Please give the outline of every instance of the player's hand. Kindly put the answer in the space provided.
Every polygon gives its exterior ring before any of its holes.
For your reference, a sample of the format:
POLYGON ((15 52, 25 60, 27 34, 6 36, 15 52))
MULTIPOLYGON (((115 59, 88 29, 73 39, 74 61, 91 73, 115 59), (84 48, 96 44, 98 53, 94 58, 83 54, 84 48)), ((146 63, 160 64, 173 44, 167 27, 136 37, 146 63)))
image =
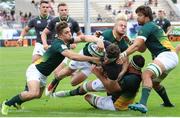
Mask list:
POLYGON ((127 54, 125 50, 124 52, 122 52, 119 56, 119 57, 116 62, 118 64, 123 64, 124 61, 125 63, 127 56, 127 54))
POLYGON ((97 76, 101 75, 102 73, 102 68, 100 66, 92 65, 91 68, 91 72, 95 74, 97 76))
POLYGON ((50 47, 52 46, 48 45, 43 45, 44 50, 46 50, 50 47))
POLYGON ((120 81, 123 76, 123 74, 119 73, 118 77, 116 81, 120 81))
POLYGON ((70 44, 70 49, 73 49, 77 47, 77 44, 73 43, 74 44, 70 44))
POLYGON ((104 43, 102 39, 99 39, 97 42, 97 49, 99 52, 103 52, 104 50, 104 43))
POLYGON ((100 63, 100 58, 96 57, 90 57, 92 58, 92 62, 98 65, 100 65, 101 61, 100 63))
POLYGON ((102 35, 102 31, 96 31, 95 34, 96 37, 100 37, 102 35))
POLYGON ((17 44, 20 46, 22 46, 23 40, 22 38, 21 38, 17 40, 17 44))

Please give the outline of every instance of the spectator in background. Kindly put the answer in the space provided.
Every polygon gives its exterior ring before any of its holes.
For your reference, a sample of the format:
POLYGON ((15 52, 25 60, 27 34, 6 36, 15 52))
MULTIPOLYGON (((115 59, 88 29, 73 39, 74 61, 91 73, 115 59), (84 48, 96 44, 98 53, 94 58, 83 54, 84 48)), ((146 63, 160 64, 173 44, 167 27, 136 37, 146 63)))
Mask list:
POLYGON ((27 13, 25 13, 23 19, 23 24, 22 28, 23 28, 27 25, 28 21, 28 17, 27 13))
POLYGON ((23 13, 22 11, 19 11, 19 16, 21 17, 23 13))
POLYGON ((35 1, 33 0, 30 2, 33 4, 35 4, 35 1))
POLYGON ((30 13, 29 11, 28 18, 31 19, 32 15, 31 11, 30 13))
POLYGON ((98 14, 97 19, 98 22, 102 22, 102 18, 100 14, 98 14))
POLYGON ((15 19, 14 17, 15 11, 13 8, 10 12, 12 21, 16 20, 15 19))

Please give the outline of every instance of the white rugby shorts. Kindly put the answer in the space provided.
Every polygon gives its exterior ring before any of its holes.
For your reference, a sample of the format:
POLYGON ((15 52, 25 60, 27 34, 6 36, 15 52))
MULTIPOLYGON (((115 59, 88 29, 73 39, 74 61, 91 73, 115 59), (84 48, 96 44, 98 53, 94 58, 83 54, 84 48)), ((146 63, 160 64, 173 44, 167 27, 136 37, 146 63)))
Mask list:
POLYGON ((46 85, 47 77, 40 73, 35 66, 35 64, 31 64, 28 68, 26 72, 26 76, 27 82, 31 81, 32 80, 38 80, 36 81, 40 82, 40 87, 45 87, 46 85))
POLYGON ((156 59, 162 63, 165 67, 166 71, 169 71, 176 67, 178 63, 179 59, 178 58, 178 54, 177 56, 176 52, 168 51, 166 51, 161 53, 154 59, 156 59))
MULTIPOLYGON (((83 61, 79 61, 71 60, 69 64, 69 67, 74 70, 78 70, 78 69, 82 71, 80 72, 82 72, 87 76, 89 76, 91 73, 91 64, 89 62, 83 61)), ((79 54, 84 55, 83 52, 83 51, 82 49, 79 53, 79 54)))
POLYGON ((36 44, 35 42, 35 47, 34 48, 32 56, 33 55, 39 55, 43 56, 43 55, 45 52, 44 48, 42 44, 37 42, 36 44))

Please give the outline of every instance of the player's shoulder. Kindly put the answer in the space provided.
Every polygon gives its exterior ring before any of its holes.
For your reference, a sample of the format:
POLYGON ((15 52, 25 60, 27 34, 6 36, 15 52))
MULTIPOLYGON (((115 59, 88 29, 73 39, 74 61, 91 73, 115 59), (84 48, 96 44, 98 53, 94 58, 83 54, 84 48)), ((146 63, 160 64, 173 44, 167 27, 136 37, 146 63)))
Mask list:
POLYGON ((39 16, 37 16, 29 20, 32 22, 32 21, 36 21, 39 20, 39 16))
POLYGON ((56 17, 50 16, 49 15, 48 19, 52 19, 51 20, 55 18, 56 17))
POLYGON ((109 33, 107 32, 111 33, 112 31, 112 29, 107 29, 102 32, 104 34, 105 33, 109 33))
POLYGON ((57 49, 59 47, 63 47, 61 46, 67 47, 63 41, 57 38, 55 38, 51 45, 52 48, 57 49))
POLYGON ((111 35, 112 33, 112 29, 107 29, 102 32, 102 36, 106 37, 111 35))
POLYGON ((52 22, 59 22, 60 20, 60 18, 58 17, 52 17, 51 23, 52 22))
POLYGON ((71 17, 70 16, 68 21, 73 23, 77 23, 77 21, 73 18, 71 17))

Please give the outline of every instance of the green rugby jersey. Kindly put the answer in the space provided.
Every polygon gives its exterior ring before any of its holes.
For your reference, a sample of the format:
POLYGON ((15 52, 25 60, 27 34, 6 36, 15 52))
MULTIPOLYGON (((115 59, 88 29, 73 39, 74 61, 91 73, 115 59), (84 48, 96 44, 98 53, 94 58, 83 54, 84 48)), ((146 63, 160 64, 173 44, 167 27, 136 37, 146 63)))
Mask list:
POLYGON ((155 22, 149 22, 145 24, 144 24, 139 31, 138 34, 137 38, 141 38, 145 40, 145 44, 147 48, 148 48, 152 55, 157 56, 161 53, 165 51, 175 51, 175 49, 172 45, 162 28, 154 23, 155 22))
POLYGON ((65 57, 61 54, 64 50, 68 49, 68 48, 63 41, 59 39, 55 39, 52 44, 50 48, 48 48, 48 49, 41 58, 36 61, 35 63, 36 67, 39 71, 40 72, 44 75, 46 76, 50 75, 52 71, 54 71, 55 68, 63 61, 65 57))
MULTIPOLYGON (((28 26, 30 28, 34 28, 36 33, 37 39, 36 37, 36 42, 38 42, 42 44, 41 35, 43 31, 46 27, 49 22, 54 18, 50 16, 42 17, 43 16, 38 16, 34 18, 29 21, 28 26)), ((51 38, 53 38, 51 34, 48 34, 47 37, 47 43, 50 44, 54 41, 52 41, 53 39, 51 38)))
POLYGON ((154 22, 162 28, 165 32, 166 34, 167 32, 168 29, 167 29, 170 25, 171 27, 171 24, 169 20, 165 18, 161 19, 159 19, 159 18, 154 21, 154 22))
POLYGON ((123 38, 119 41, 116 40, 113 34, 112 29, 106 29, 108 30, 104 30, 102 35, 104 38, 104 40, 106 40, 112 43, 113 43, 117 44, 120 49, 121 52, 125 51, 128 47, 128 46, 126 42, 123 38))
MULTIPOLYGON (((104 38, 104 40, 112 43, 117 44, 120 49, 121 52, 125 51, 128 47, 128 46, 125 40, 123 39, 122 39, 119 41, 117 41, 113 35, 112 30, 113 29, 107 29, 109 30, 104 30, 102 35, 104 38)), ((89 43, 87 43, 83 49, 83 51, 84 55, 91 56, 89 52, 88 51, 88 47, 89 43)))

